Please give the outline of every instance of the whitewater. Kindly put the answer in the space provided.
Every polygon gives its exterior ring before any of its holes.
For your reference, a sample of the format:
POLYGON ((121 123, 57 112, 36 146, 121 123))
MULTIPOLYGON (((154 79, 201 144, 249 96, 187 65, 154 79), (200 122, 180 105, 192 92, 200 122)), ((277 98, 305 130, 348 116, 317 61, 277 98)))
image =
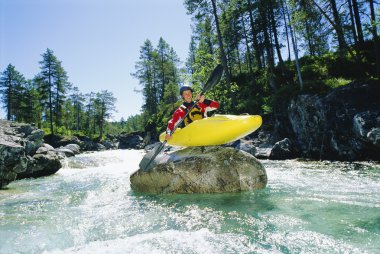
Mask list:
POLYGON ((316 162, 292 160, 280 161, 261 160, 268 174, 268 186, 262 190, 241 193, 165 195, 148 195, 134 192, 131 188, 129 176, 138 169, 138 165, 144 154, 142 150, 115 150, 82 154, 63 161, 64 167, 52 176, 35 179, 26 179, 13 182, 4 190, 0 190, 0 253, 185 253, 380 253, 380 164, 365 162, 346 163, 342 162, 316 162))

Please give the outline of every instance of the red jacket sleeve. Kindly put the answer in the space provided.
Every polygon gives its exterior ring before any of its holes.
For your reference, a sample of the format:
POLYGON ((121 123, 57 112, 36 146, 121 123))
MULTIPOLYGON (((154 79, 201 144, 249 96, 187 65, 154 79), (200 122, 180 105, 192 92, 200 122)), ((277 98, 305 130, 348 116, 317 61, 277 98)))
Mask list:
POLYGON ((198 104, 202 110, 203 111, 210 111, 215 110, 219 108, 219 104, 218 102, 213 100, 205 99, 203 102, 198 104))
POLYGON ((183 119, 186 114, 184 110, 182 108, 178 108, 174 113, 172 118, 168 121, 168 124, 166 132, 167 134, 171 134, 175 126, 179 121, 183 119))

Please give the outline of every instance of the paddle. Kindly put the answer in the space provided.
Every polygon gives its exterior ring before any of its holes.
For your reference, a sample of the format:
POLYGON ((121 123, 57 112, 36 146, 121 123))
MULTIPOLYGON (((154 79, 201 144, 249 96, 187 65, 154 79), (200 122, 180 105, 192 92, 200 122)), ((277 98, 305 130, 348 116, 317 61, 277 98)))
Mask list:
MULTIPOLYGON (((220 81, 221 77, 223 73, 223 67, 220 63, 213 71, 210 76, 203 88, 200 94, 201 97, 205 92, 209 90, 220 81)), ((161 151, 164 147, 167 142, 167 140, 163 141, 159 146, 157 146, 143 158, 139 165, 140 168, 145 171, 149 169, 149 167, 152 162, 161 151)), ((174 133, 178 126, 180 126, 191 110, 197 105, 199 101, 197 99, 194 104, 187 112, 185 116, 174 128, 171 132, 170 135, 174 133)))

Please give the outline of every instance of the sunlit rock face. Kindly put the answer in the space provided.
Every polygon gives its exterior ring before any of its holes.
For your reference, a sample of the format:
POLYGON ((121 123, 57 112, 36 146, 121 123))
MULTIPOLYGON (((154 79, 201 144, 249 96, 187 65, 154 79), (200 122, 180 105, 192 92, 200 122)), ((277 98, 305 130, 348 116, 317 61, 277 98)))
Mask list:
POLYGON ((245 152, 231 148, 219 147, 191 147, 165 153, 158 156, 154 162, 151 169, 145 171, 140 169, 130 176, 131 184, 133 189, 139 192, 152 193, 212 193, 235 192, 245 191, 265 188, 267 181, 266 171, 260 162, 253 156, 245 152))
POLYGON ((53 174, 61 168, 60 160, 55 151, 47 149, 44 145, 43 140, 44 132, 28 124, 16 123, 9 121, 0 120, 0 188, 2 188, 17 178, 20 179, 30 177, 38 177, 53 174))

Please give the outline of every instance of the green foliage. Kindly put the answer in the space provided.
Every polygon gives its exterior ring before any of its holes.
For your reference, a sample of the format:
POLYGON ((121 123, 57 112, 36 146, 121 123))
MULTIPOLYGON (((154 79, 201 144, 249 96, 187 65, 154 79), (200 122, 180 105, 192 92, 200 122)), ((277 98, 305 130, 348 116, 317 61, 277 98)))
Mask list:
POLYGON ((332 89, 337 88, 341 86, 347 85, 348 83, 352 82, 352 80, 348 80, 343 78, 338 78, 332 77, 334 78, 326 79, 324 82, 326 85, 327 86, 331 88, 332 89))
POLYGON ((361 18, 362 27, 371 27, 369 9, 359 5, 359 16, 354 19, 347 11, 351 1, 329 1, 327 5, 323 1, 295 0, 284 1, 261 0, 185 0, 184 5, 193 22, 192 26, 193 30, 189 47, 189 53, 185 68, 179 68, 180 61, 174 49, 161 37, 156 47, 147 39, 141 47, 140 54, 133 75, 139 81, 144 102, 141 113, 113 123, 107 121, 115 110, 115 101, 112 94, 106 91, 81 94, 77 88, 72 88, 66 72, 52 50, 47 49, 40 64, 41 70, 33 79, 28 81, 10 65, 1 75, 0 92, 3 105, 9 113, 8 117, 12 120, 34 122, 48 133, 55 131, 62 134, 85 134, 91 137, 104 137, 107 133, 116 134, 120 132, 149 131, 155 137, 166 128, 167 122, 181 102, 178 95, 178 88, 185 83, 192 86, 195 93, 199 93, 217 63, 223 63, 225 74, 220 83, 205 94, 208 98, 218 100, 221 106, 217 113, 236 114, 246 113, 253 114, 270 114, 280 107, 285 107, 289 100, 301 93, 323 94, 355 80, 364 80, 375 77, 379 78, 376 67, 380 62, 375 56, 374 46, 377 42, 370 33, 359 34, 360 27, 351 27, 361 18), (296 48, 300 50, 299 62, 294 60, 296 48), (304 81, 301 90, 300 77, 304 81), (281 60, 286 53, 286 60, 281 60), (355 30, 359 38, 355 38, 355 30))

